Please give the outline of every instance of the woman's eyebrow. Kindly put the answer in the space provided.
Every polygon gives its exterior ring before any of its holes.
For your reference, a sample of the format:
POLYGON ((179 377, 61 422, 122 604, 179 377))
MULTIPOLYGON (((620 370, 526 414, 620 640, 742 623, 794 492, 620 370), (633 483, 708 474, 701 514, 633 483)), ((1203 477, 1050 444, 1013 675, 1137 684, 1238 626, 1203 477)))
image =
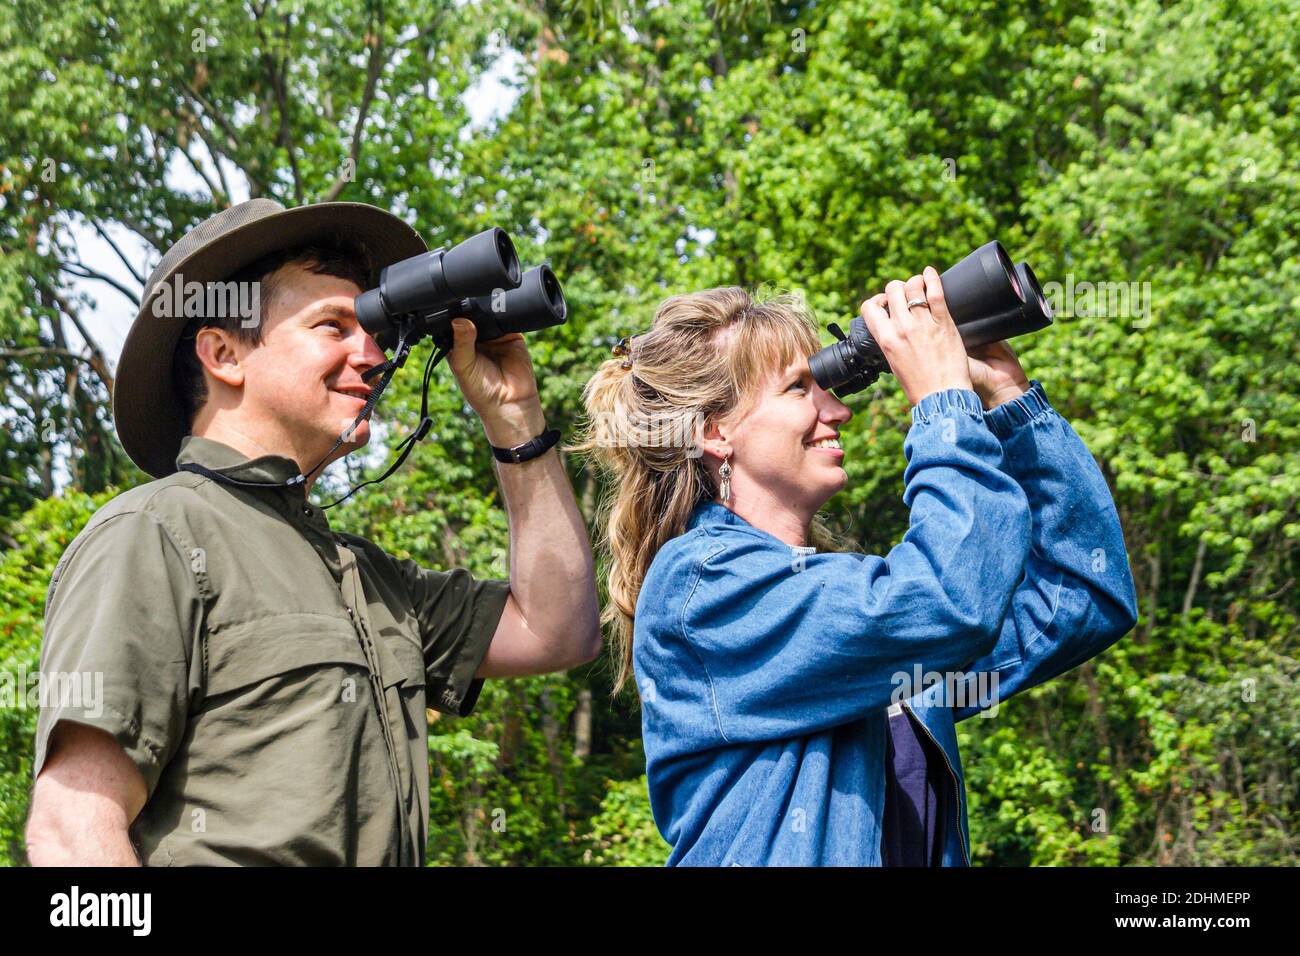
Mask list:
POLYGON ((808 371, 806 364, 803 368, 798 368, 792 366, 782 371, 782 372, 776 380, 776 388, 783 391, 791 385, 804 380, 808 371))

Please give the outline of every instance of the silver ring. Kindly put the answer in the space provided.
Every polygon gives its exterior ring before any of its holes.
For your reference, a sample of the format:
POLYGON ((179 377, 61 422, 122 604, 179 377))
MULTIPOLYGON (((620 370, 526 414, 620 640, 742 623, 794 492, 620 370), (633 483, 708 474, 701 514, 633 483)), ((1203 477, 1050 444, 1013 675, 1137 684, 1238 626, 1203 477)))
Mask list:
POLYGON ((917 306, 921 306, 929 308, 929 302, 924 298, 919 298, 915 299, 911 299, 907 301, 906 306, 909 308, 917 306))

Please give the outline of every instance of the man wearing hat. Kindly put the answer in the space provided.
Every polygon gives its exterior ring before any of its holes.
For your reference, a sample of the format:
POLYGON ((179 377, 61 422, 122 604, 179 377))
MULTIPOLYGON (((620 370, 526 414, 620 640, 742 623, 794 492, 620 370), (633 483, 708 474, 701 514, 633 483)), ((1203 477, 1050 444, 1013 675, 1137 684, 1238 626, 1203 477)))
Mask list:
POLYGON ((175 244, 154 271, 120 359, 113 399, 116 430, 130 458, 156 479, 121 494, 98 510, 65 551, 49 582, 41 658, 42 691, 27 842, 31 863, 95 865, 283 864, 420 865, 428 831, 427 707, 457 717, 472 711, 484 679, 561 671, 594 659, 600 648, 597 599, 588 534, 544 419, 528 351, 518 333, 476 346, 473 324, 458 319, 448 363, 495 452, 511 537, 509 581, 477 579, 464 570, 435 571, 396 557, 360 536, 335 532, 306 494, 325 465, 368 442, 366 419, 336 446, 363 410, 371 387, 362 376, 387 358, 356 320, 352 300, 390 263, 427 251, 421 236, 388 212, 360 203, 328 203, 291 209, 257 198, 209 218, 175 244), (217 316, 180 293, 193 283, 238 288, 217 316))

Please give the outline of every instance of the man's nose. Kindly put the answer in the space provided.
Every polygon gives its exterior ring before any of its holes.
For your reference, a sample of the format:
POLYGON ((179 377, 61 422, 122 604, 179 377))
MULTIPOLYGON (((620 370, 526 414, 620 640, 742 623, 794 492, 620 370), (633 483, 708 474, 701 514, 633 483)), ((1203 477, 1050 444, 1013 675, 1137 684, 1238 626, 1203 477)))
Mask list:
POLYGON ((352 352, 349 362, 363 374, 378 365, 388 360, 383 350, 379 347, 373 336, 363 330, 358 330, 360 337, 360 347, 352 352))

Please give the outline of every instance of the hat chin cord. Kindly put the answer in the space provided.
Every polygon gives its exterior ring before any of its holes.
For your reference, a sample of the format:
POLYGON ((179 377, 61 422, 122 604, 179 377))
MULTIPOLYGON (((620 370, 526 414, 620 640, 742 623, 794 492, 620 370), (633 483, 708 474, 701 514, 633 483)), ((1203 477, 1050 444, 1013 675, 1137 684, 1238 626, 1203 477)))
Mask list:
MULTIPOLYGON (((341 433, 331 448, 308 474, 318 471, 340 445, 349 440, 359 424, 370 415, 397 369, 403 366, 412 347, 407 338, 412 326, 402 322, 393 358, 361 374, 364 381, 382 373, 381 381, 371 392, 364 407, 350 426, 341 433)), ((394 450, 401 452, 391 466, 379 477, 365 481, 355 486, 344 496, 326 505, 321 506, 322 511, 336 506, 367 485, 384 481, 401 466, 417 442, 423 440, 433 423, 428 414, 428 392, 433 368, 446 356, 451 346, 437 346, 426 363, 422 384, 420 421, 415 431, 406 437, 394 450)), ((301 473, 283 482, 258 482, 235 479, 194 462, 185 462, 178 469, 199 474, 224 484, 241 487, 272 488, 293 488, 305 486, 307 474, 301 473)))

